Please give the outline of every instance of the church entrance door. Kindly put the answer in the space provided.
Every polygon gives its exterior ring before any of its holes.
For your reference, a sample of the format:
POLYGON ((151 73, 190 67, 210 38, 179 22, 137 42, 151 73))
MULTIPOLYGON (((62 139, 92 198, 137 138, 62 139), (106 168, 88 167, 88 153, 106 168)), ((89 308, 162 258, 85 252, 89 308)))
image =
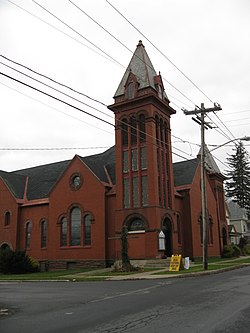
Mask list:
POLYGON ((165 254, 167 257, 171 257, 173 253, 172 248, 172 224, 170 219, 169 218, 165 218, 163 222, 162 231, 164 232, 165 238, 165 254))

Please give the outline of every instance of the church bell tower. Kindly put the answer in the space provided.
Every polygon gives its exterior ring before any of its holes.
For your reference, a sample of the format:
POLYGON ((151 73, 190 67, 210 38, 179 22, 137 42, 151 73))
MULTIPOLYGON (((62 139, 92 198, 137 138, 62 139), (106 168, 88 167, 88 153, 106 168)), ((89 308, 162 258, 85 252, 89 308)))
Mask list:
MULTIPOLYGON (((163 218, 167 215, 172 216, 174 209, 174 189, 171 150, 170 116, 176 112, 169 104, 170 102, 165 92, 161 75, 156 72, 141 41, 140 40, 114 96, 114 103, 108 107, 115 113, 115 124, 116 134, 115 138, 116 160, 116 226, 118 233, 125 222, 129 226, 135 219, 139 225, 141 220, 145 227, 145 232, 159 232, 162 228, 163 218)), ((149 254, 144 256, 155 256, 155 254, 149 254)), ((136 221, 133 228, 136 228, 136 221)))

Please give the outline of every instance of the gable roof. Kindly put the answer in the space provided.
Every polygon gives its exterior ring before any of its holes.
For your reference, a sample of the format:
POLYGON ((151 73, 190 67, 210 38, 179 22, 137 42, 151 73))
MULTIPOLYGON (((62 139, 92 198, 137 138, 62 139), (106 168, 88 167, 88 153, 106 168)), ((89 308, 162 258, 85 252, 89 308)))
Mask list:
MULTIPOLYGON (((71 160, 66 160, 58 162, 34 167, 10 172, 0 171, 0 176, 6 183, 16 198, 21 199, 23 198, 25 189, 26 177, 28 177, 27 199, 32 200, 46 198, 48 197, 51 190, 71 162, 71 160)), ((84 157, 78 156, 86 165, 96 176, 101 182, 109 183, 111 179, 112 185, 116 185, 115 162, 115 145, 107 150, 99 154, 84 157)), ((173 163, 174 179, 174 187, 192 184, 193 179, 200 159, 193 159, 185 161, 173 163)))
MULTIPOLYGON (((208 172, 213 173, 221 174, 221 172, 212 155, 210 151, 207 146, 206 144, 204 147, 205 156, 206 168, 208 172)), ((201 150, 200 148, 198 155, 198 156, 201 155, 201 150)))
POLYGON ((241 208, 237 203, 232 200, 231 200, 227 202, 228 207, 230 216, 229 215, 230 220, 247 220, 247 213, 245 208, 241 208))
MULTIPOLYGON (((138 90, 143 88, 150 87, 155 88, 155 84, 154 79, 157 75, 157 74, 141 40, 140 40, 134 53, 127 68, 121 81, 117 89, 114 97, 116 97, 125 94, 125 85, 127 81, 128 77, 131 72, 136 76, 137 81, 139 84, 138 90)), ((164 90, 163 95, 168 101, 168 98, 164 90)))
POLYGON ((199 161, 197 158, 196 159, 192 159, 190 160, 173 163, 174 179, 174 186, 176 187, 186 185, 188 185, 192 183, 194 177, 199 161))
POLYGON ((105 171, 105 167, 108 172, 110 178, 112 182, 114 185, 116 181, 115 176, 115 145, 102 153, 89 156, 85 157, 79 157, 92 171, 98 178, 100 181, 104 182, 109 183, 109 180, 107 175, 105 171))
MULTIPOLYGON (((27 194, 27 199, 30 200, 40 199, 48 197, 51 190, 71 162, 71 160, 62 161, 38 166, 11 172, 0 171, 0 176, 4 181, 17 199, 23 199, 25 190, 26 179, 28 178, 27 194)), ((114 146, 104 152, 99 154, 84 157, 78 156, 90 169, 97 177, 100 181, 108 183, 111 181, 115 185, 115 148, 114 146), (108 174, 108 176, 105 170, 106 167, 108 174)))
POLYGON ((14 196, 18 199, 22 199, 24 195, 24 192, 26 180, 26 176, 18 175, 16 174, 3 171, 0 171, 0 176, 8 187, 14 196))
POLYGON ((71 161, 67 160, 68 161, 64 161, 43 165, 34 167, 26 169, 15 171, 10 174, 14 175, 23 176, 28 176, 27 199, 30 200, 39 199, 48 197, 50 191, 56 182, 62 174, 71 161))

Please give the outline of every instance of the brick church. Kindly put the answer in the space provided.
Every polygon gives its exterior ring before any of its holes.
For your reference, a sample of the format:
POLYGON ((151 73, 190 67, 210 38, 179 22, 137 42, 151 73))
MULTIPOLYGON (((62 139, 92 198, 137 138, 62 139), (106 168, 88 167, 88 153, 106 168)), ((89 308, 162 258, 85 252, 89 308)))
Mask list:
MULTIPOLYGON (((201 189, 200 191, 200 157, 173 164, 171 153, 171 132, 170 119, 176 112, 171 106, 163 85, 161 75, 156 72, 141 41, 140 40, 114 96, 114 104, 107 107, 115 113, 115 146, 100 154, 84 157, 76 155, 73 159, 11 172, 0 171, 0 248, 20 249, 39 261, 49 269, 91 266, 105 266, 121 258, 121 231, 124 224, 128 229, 129 255, 130 259, 153 259, 169 257, 173 254, 180 254, 193 258, 202 257, 201 189)), ((207 154, 208 169, 206 175, 208 218, 208 256, 220 256, 223 247, 228 241, 223 185, 224 178, 221 174, 211 155, 207 154)))

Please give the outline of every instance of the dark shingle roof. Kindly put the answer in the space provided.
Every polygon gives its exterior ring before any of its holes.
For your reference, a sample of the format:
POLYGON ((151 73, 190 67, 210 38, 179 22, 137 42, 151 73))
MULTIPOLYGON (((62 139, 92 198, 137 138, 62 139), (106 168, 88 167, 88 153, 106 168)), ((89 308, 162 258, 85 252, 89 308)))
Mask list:
POLYGON ((13 173, 2 171, 0 171, 0 176, 4 181, 10 190, 17 199, 21 199, 23 198, 25 186, 26 178, 25 176, 19 175, 13 173))
MULTIPOLYGON (((30 200, 39 199, 48 197, 51 190, 57 181, 71 162, 71 160, 63 161, 10 172, 0 171, 0 175, 6 183, 16 198, 23 199, 25 187, 26 177, 28 177, 27 199, 30 200)), ((78 156, 97 177, 100 181, 109 183, 109 179, 105 171, 105 167, 112 182, 115 186, 116 181, 115 168, 115 145, 105 152, 98 154, 84 157, 78 156)), ((198 163, 198 159, 195 159, 187 161, 179 162, 173 164, 174 176, 174 185, 177 186, 187 185, 192 183, 198 163)))
MULTIPOLYGON (((0 171, 0 175, 3 179, 15 197, 19 199, 23 199, 25 189, 26 177, 28 177, 27 199, 30 200, 39 199, 48 197, 51 190, 57 181, 71 162, 71 160, 68 160, 34 167, 10 172, 0 171)), ((112 183, 115 184, 115 147, 113 147, 102 153, 85 157, 79 157, 91 170, 98 178, 101 181, 109 183, 108 177, 105 171, 105 166, 109 174, 112 183)))
POLYGON ((198 159, 193 159, 191 160, 179 162, 173 164, 174 178, 174 186, 181 186, 191 184, 193 180, 198 164, 198 159))
POLYGON ((111 179, 112 183, 115 184, 115 146, 114 146, 102 153, 90 156, 84 157, 80 157, 81 159, 92 171, 101 181, 109 183, 109 180, 105 171, 105 166, 107 170, 111 179))
POLYGON ((28 181, 27 198, 28 200, 39 199, 48 197, 50 191, 56 182, 62 174, 71 161, 67 160, 68 161, 63 161, 49 164, 30 168, 16 171, 11 173, 17 175, 28 176, 28 181))

